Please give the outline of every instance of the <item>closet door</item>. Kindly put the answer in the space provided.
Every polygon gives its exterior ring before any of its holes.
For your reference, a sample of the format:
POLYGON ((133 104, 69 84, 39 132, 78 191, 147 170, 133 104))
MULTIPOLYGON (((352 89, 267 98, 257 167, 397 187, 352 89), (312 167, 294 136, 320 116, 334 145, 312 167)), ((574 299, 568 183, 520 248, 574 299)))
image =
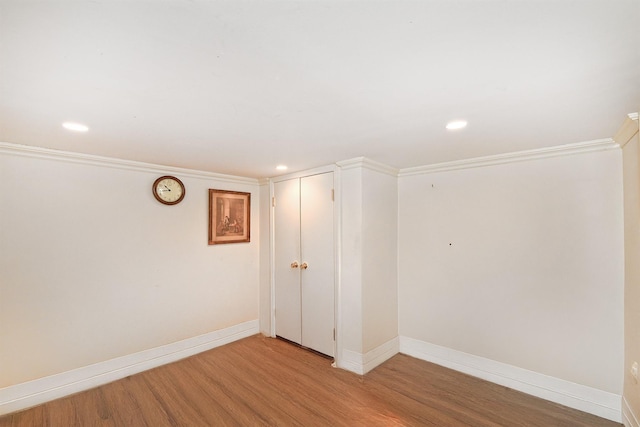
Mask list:
POLYGON ((300 185, 299 178, 275 183, 274 188, 275 205, 274 210, 274 221, 275 251, 274 255, 275 273, 275 301, 276 335, 301 345, 301 319, 300 256, 300 185))
POLYGON ((274 212, 275 311, 276 335, 328 355, 334 356, 335 278, 333 191, 333 173, 326 173, 274 183, 275 208, 274 212))
POLYGON ((301 258, 303 262, 301 274, 302 345, 330 356, 334 356, 334 341, 335 281, 333 193, 333 172, 301 178, 301 187, 300 217, 301 225, 301 258))

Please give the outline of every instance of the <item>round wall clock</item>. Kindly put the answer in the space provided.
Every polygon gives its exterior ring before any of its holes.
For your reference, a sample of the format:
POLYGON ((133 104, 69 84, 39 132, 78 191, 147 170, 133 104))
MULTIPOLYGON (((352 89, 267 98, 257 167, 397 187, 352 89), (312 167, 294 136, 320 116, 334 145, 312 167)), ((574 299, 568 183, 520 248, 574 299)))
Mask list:
POLYGON ((178 178, 171 176, 163 176, 154 181, 152 189, 154 197, 161 203, 169 205, 174 205, 180 203, 184 198, 186 191, 183 183, 178 178))

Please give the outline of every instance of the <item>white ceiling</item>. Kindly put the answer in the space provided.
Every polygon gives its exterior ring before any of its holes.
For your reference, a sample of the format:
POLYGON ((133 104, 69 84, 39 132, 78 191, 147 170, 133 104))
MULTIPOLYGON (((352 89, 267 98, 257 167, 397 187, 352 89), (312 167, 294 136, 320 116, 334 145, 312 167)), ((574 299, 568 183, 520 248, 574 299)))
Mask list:
POLYGON ((640 108, 640 0, 470 0, 412 1, 302 0, 298 1, 132 0, 61 1, 0 0, 0 141, 37 146, 250 177, 277 176, 276 164, 287 164, 292 172, 360 156, 400 168, 612 137, 628 114, 640 108), (90 132, 75 135, 61 127, 63 120, 88 124, 90 132), (447 121, 457 118, 468 119, 469 127, 456 133, 444 130, 447 121))

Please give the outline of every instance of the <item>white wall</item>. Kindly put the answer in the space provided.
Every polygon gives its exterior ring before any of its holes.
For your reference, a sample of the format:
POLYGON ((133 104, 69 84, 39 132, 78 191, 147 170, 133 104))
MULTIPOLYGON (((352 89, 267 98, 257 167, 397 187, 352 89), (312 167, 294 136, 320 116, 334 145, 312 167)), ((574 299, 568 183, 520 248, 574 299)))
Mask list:
POLYGON ((14 151, 8 143, 0 153, 0 181, 3 189, 0 201, 0 382, 0 388, 97 363, 258 319, 259 287, 259 198, 257 181, 196 172, 173 171, 186 185, 186 197, 180 205, 166 206, 159 203, 151 195, 151 184, 165 172, 159 167, 90 158, 75 162, 76 156, 26 155, 18 145, 14 151), (207 242, 208 188, 252 192, 251 243, 208 246, 207 242))
POLYGON ((375 349, 389 341, 398 337, 397 234, 398 201, 397 184, 397 177, 389 174, 366 168, 362 172, 363 176, 362 205, 362 276, 363 338, 362 352, 366 353, 375 349))
MULTIPOLYGON (((341 337, 345 352, 359 356, 360 369, 368 365, 367 355, 397 335, 425 342, 617 394, 622 388, 623 299, 621 152, 607 151, 396 178, 361 160, 341 170, 341 337), (397 229, 398 283, 396 279, 394 244, 397 229), (394 294, 399 285, 397 305, 394 294)), ((187 198, 177 206, 162 206, 151 196, 151 183, 165 171, 155 166, 71 156, 29 154, 4 147, 0 152, 0 181, 5 184, 0 213, 0 388, 153 348, 261 318, 261 330, 268 330, 269 315, 258 310, 268 304, 265 235, 269 203, 257 181, 189 171, 171 172, 181 178, 187 187, 187 198), (207 246, 207 188, 252 192, 252 243, 207 246)), ((395 349, 386 347, 385 358, 395 349)))
POLYGON ((623 147, 624 197, 625 248, 625 323, 624 327, 625 335, 624 384, 624 400, 625 424, 629 426, 640 426, 640 385, 637 378, 631 376, 631 367, 634 362, 640 363, 640 218, 640 153, 638 129, 638 122, 628 118, 614 139, 623 147))
POLYGON ((622 389, 623 339, 623 257, 621 155, 619 149, 416 175, 401 175, 399 183, 399 327, 401 336, 428 343, 619 395, 622 389))
POLYGON ((339 306, 340 314, 339 334, 343 353, 338 355, 338 366, 362 375, 398 352, 397 255, 397 171, 364 158, 357 158, 340 162, 341 234, 340 266, 341 270, 339 306))
MULTIPOLYGON (((362 168, 349 168, 342 171, 340 175, 341 214, 340 271, 340 302, 341 308, 339 330, 343 349, 359 354, 363 352, 362 269, 362 180, 362 168)), ((345 359, 339 355, 339 359, 345 359)))

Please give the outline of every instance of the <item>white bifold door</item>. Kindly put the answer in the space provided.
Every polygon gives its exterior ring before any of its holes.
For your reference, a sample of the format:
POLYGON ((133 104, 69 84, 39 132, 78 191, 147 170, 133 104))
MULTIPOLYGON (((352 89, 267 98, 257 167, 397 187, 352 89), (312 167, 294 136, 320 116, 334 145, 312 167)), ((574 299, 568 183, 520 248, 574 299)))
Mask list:
POLYGON ((276 335, 329 356, 334 356, 335 298, 334 216, 333 199, 333 172, 314 175, 282 181, 274 183, 275 295, 275 325, 276 335))

